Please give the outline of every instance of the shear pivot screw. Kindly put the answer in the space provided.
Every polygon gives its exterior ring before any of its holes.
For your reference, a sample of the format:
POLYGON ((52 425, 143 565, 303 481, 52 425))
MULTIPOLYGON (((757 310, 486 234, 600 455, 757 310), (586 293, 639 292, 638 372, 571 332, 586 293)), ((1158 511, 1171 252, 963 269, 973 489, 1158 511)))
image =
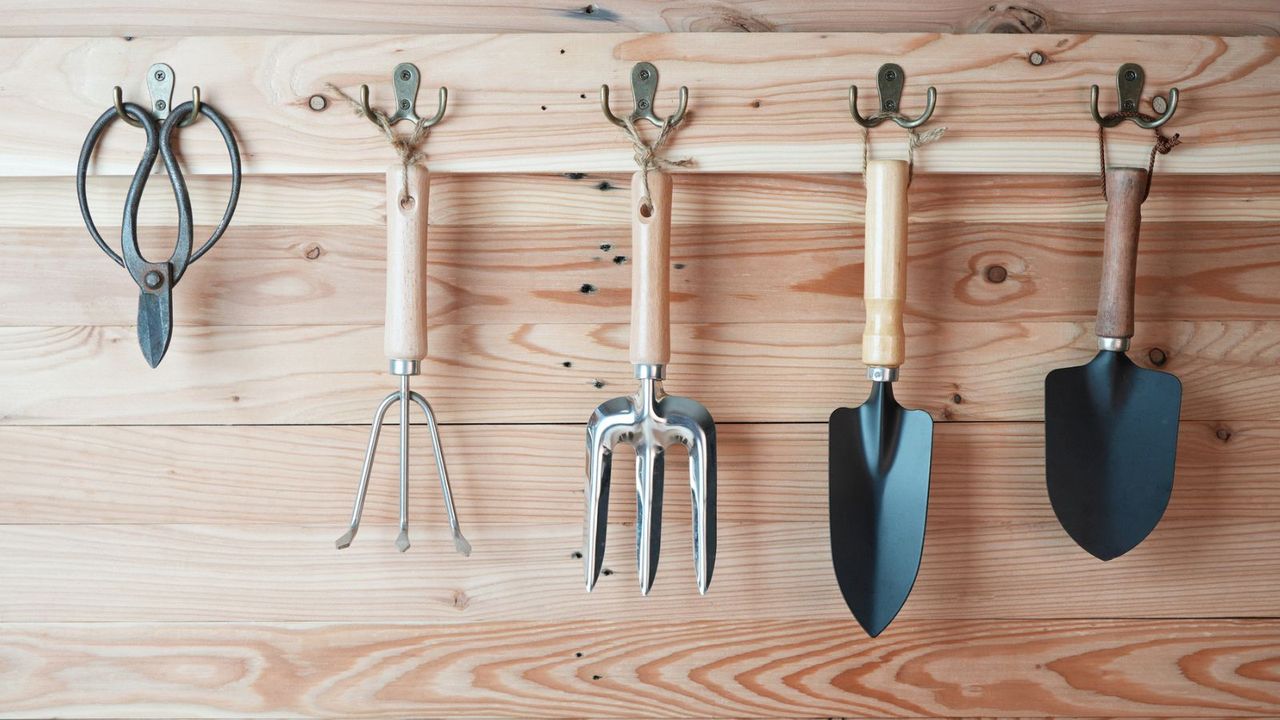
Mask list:
POLYGON ((160 273, 154 270, 147 273, 144 278, 145 285, 150 289, 158 289, 162 284, 163 279, 160 273))

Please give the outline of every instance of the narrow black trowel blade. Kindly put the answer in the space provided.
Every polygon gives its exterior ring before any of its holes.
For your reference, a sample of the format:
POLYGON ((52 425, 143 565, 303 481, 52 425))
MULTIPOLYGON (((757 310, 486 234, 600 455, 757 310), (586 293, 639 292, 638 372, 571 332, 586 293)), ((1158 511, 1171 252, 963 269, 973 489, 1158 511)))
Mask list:
POLYGON ((844 599, 865 631, 872 637, 878 636, 896 616, 908 597, 919 569, 924 540, 931 461, 933 420, 925 410, 905 410, 894 400, 891 383, 874 382, 868 401, 856 409, 840 408, 832 413, 829 423, 829 502, 831 545, 835 571, 844 599))
POLYGON ((1135 547, 1154 529, 1165 511, 1172 491, 1182 388, 1176 375, 1138 367, 1123 353, 1103 350, 1087 365, 1050 371, 1045 382, 1046 477, 1051 504, 1062 526, 1081 547, 1102 560, 1114 559, 1135 547))

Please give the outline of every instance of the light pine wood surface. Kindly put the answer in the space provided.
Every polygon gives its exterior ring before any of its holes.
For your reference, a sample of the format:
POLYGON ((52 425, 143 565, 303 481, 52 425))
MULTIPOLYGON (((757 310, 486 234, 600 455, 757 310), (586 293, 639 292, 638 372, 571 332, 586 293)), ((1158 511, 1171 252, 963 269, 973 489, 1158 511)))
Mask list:
MULTIPOLYGON (((1221 7, 1180 0, 1035 4, 618 0, 591 4, 400 2, 0 2, 0 258, 0 717, 1280 717, 1280 86, 1275 37, 1280 28, 1280 8, 1254 0, 1221 7), (1187 142, 1158 162, 1136 257, 1134 362, 1178 374, 1185 386, 1175 488, 1164 522, 1133 553, 1098 563, 1061 531, 1044 491, 1043 376, 1091 359, 1105 224, 1088 85, 1111 106, 1116 67, 1129 60, 1145 65, 1148 97, 1177 85, 1184 96, 1169 130, 1187 142), (904 326, 908 350, 896 396, 937 420, 927 537, 920 578, 898 621, 874 642, 858 631, 833 582, 827 526, 827 415, 868 395, 862 360, 865 197, 858 133, 844 106, 848 83, 859 83, 864 115, 874 106, 874 70, 888 60, 905 66, 907 114, 936 86, 942 140, 921 149, 911 185, 904 326), (669 391, 699 398, 718 419, 720 544, 715 581, 705 598, 694 589, 685 463, 669 463, 661 569, 649 598, 635 589, 633 458, 618 454, 604 576, 591 596, 581 584, 584 423, 595 404, 635 388, 629 358, 632 148, 598 113, 598 85, 609 81, 622 111, 631 64, 641 59, 660 67, 659 115, 688 84, 691 119, 672 136, 668 154, 695 162, 672 173, 669 391), (163 365, 150 372, 136 348, 136 288, 87 238, 74 201, 73 158, 116 83, 136 100, 145 67, 163 59, 233 120, 248 170, 232 230, 177 288, 175 339, 163 365), (424 72, 421 112, 431 111, 437 85, 450 86, 450 110, 425 145, 432 173, 427 279, 431 353, 414 385, 435 407, 470 559, 453 552, 424 426, 414 426, 409 553, 394 550, 397 493, 394 428, 383 438, 359 538, 339 553, 375 404, 396 385, 382 357, 389 147, 324 84, 388 101, 392 66, 415 61, 424 72)), ((195 126, 181 140, 198 224, 216 223, 229 183, 214 133, 195 126)), ((90 202, 111 239, 139 139, 117 127, 90 171, 90 202)), ((160 257, 170 250, 176 215, 161 183, 142 202, 143 250, 160 257)), ((1151 135, 1126 125, 1107 134, 1114 163, 1144 166, 1151 135)), ((906 138, 891 124, 873 131, 872 159, 903 158, 906 138)))
MULTIPOLYGON (((447 119, 434 128, 426 149, 434 173, 633 171, 632 147, 599 110, 598 88, 605 82, 624 91, 634 62, 647 59, 660 68, 657 111, 673 108, 678 86, 690 85, 689 118, 665 149, 670 156, 696 159, 681 172, 847 172, 860 168, 861 144, 847 105, 849 84, 859 84, 868 95, 879 66, 892 58, 907 72, 903 109, 921 106, 928 85, 940 87, 934 123, 955 130, 917 155, 923 172, 1020 174, 1097 172, 1096 126, 1089 115, 1089 87, 1107 86, 1100 103, 1115 108, 1114 82, 1120 62, 1137 62, 1145 67, 1148 98, 1181 84, 1185 97, 1168 131, 1180 133, 1185 145, 1160 160, 1162 173, 1280 174, 1280 102, 1271 91, 1280 63, 1276 38, 1120 35, 774 33, 238 36, 3 39, 0 56, 13 59, 0 70, 0 174, 7 176, 62 176, 72 172, 86 128, 111 104, 113 85, 122 85, 127 100, 142 95, 144 72, 160 56, 174 68, 179 97, 194 83, 202 87, 203 98, 235 121, 248 174, 381 173, 387 160, 387 142, 378 128, 355 115, 329 84, 354 94, 366 82, 374 104, 389 102, 391 68, 411 60, 423 69, 423 113, 432 105, 431 91, 440 84, 453 88, 447 119), (320 112, 310 108, 316 94, 328 102, 320 112), (1028 59, 1036 51, 1047 59, 1038 66, 1028 59)), ((105 135, 91 168, 95 174, 133 174, 139 137, 120 123, 105 135)), ((183 151, 190 174, 227 173, 225 148, 214 132, 193 130, 184 136, 183 151)), ((1114 163, 1144 159, 1152 136, 1130 125, 1108 135, 1114 163)), ((889 125, 873 130, 873 154, 883 159, 906 156, 904 131, 889 125)))

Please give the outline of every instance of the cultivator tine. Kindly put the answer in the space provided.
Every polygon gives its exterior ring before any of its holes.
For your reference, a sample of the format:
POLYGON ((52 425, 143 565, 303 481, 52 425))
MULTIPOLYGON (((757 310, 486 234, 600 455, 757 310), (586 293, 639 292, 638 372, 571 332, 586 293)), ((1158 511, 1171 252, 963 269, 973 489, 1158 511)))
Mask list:
POLYGON ((442 445, 435 416, 427 400, 421 395, 415 392, 411 392, 410 397, 422 410, 427 420, 447 516, 456 550, 464 556, 469 556, 472 549, 470 544, 462 534, 454 503, 448 478, 442 445))
POLYGON ((350 545, 358 531, 377 447, 377 444, 386 415, 390 407, 400 396, 399 392, 393 392, 384 399, 374 413, 370 434, 349 528, 335 543, 336 549, 345 549, 350 545))
POLYGON ((647 595, 653 584, 658 566, 661 540, 661 523, 665 453, 662 447, 646 443, 636 447, 636 470, 637 510, 636 519, 637 557, 637 569, 642 594, 647 595))
POLYGON ((588 437, 588 479, 585 491, 586 499, 586 528, 584 540, 584 569, 586 581, 586 587, 589 592, 593 589, 602 569, 606 542, 608 514, 608 501, 611 473, 611 449, 589 432, 588 437))
POLYGON ((705 594, 709 587, 714 566, 716 547, 716 479, 714 426, 710 432, 697 437, 689 446, 690 476, 692 507, 692 531, 696 576, 700 594, 705 594))

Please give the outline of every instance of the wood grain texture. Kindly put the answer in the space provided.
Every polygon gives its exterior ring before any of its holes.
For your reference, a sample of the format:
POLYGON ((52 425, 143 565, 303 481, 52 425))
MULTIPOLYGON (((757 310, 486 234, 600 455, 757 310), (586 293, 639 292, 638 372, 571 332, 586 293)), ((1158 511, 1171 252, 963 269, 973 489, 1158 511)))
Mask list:
MULTIPOLYGON (((346 514, 317 525, 8 525, 1 527, 7 579, 0 596, 0 616, 5 622, 344 621, 418 621, 448 623, 532 621, 565 623, 633 617, 710 621, 742 616, 756 620, 849 619, 849 611, 833 581, 826 522, 719 523, 715 582, 706 596, 699 596, 693 574, 689 519, 671 502, 662 537, 666 549, 651 595, 641 596, 636 578, 634 524, 610 524, 603 576, 590 595, 582 587, 582 526, 580 512, 555 525, 488 525, 468 521, 465 508, 458 509, 473 552, 465 558, 455 553, 442 508, 435 502, 410 507, 412 550, 396 552, 394 523, 371 524, 347 550, 334 550, 333 541, 345 530, 346 514)), ((1280 617, 1280 559, 1271 550, 1280 537, 1274 517, 1260 520, 1187 516, 1170 509, 1153 535, 1121 559, 1103 564, 1083 551, 1061 529, 1046 502, 1037 522, 1026 516, 929 528, 917 583, 897 622, 919 619, 978 619, 1248 617, 1280 617)))
MULTIPOLYGON (((433 225, 484 227, 496 225, 625 225, 629 209, 629 174, 570 173, 566 175, 492 174, 433 174, 430 220, 433 225)), ((673 199, 673 215, 708 224, 863 224, 863 184, 851 174, 757 174, 685 173, 674 180, 679 190, 673 199)), ((1106 208, 1095 177, 1057 175, 974 175, 959 182, 952 176, 921 174, 911 182, 912 223, 996 222, 1099 223, 1106 208)), ((382 174, 348 175, 253 175, 246 177, 232 230, 249 226, 288 226, 306 234, 314 226, 382 226, 385 221, 382 174)), ((1151 195, 1142 208, 1149 222, 1280 222, 1280 176, 1226 176, 1166 175, 1156 172, 1151 195)), ((84 227, 76 204, 66 200, 75 194, 73 177, 0 178, 0 228, 84 227)), ((197 224, 211 225, 219 221, 229 182, 225 176, 199 175, 187 178, 197 224)), ((88 186, 91 204, 102 226, 118 236, 116 209, 122 207, 129 177, 93 177, 88 186)), ((155 192, 143 195, 138 224, 163 227, 177 223, 171 197, 155 192)))
MULTIPOLYGON (((0 524, 64 524, 341 525, 355 492, 367 426, 165 426, 138 428, 89 426, 69 428, 7 427, 0 430, 0 475, 24 480, 0 485, 0 524)), ((583 427, 579 425, 444 426, 442 434, 458 507, 468 526, 553 524, 575 519, 582 513, 583 427), (512 497, 520 498, 520 513, 511 513, 512 497)), ((1039 423, 940 423, 937 428, 930 529, 975 527, 982 524, 1049 527, 1053 522, 1043 481, 1043 430, 1039 423)), ((721 521, 734 524, 822 523, 827 513, 826 424, 722 424, 718 430, 723 484, 718 510, 721 521)), ((1228 523, 1271 521, 1280 505, 1280 489, 1272 482, 1280 457, 1280 425, 1275 422, 1183 423, 1180 435, 1179 463, 1171 514, 1177 524, 1199 519, 1207 529, 1228 523)), ((369 526, 395 522, 398 497, 394 443, 390 439, 377 460, 364 517, 369 526)), ((420 520, 434 526, 440 518, 438 490, 433 486, 425 428, 417 428, 413 443, 423 443, 411 488, 411 505, 420 520)), ((620 491, 613 496, 610 521, 620 526, 634 518, 632 494, 620 491)), ((680 520, 688 518, 687 499, 672 492, 666 513, 680 520)), ((632 462, 618 453, 618 475, 632 462)), ((673 459, 671 488, 680 477, 673 459)), ((682 563, 679 550, 671 552, 674 564, 682 563)))
POLYGON ((877 642, 859 636, 849 620, 687 622, 616 620, 572 624, 477 624, 465 627, 407 623, 383 624, 224 623, 212 624, 104 624, 88 635, 80 625, 19 624, 6 627, 6 664, 0 668, 0 701, 10 716, 56 715, 60 717, 285 716, 371 718, 431 714, 459 718, 513 713, 523 717, 716 717, 1109 716, 1268 717, 1280 712, 1280 693, 1274 673, 1280 645, 1280 624, 1275 621, 1189 620, 898 623, 877 642))
POLYGON ((153 0, 49 0, 36 4, 5 0, 0 6, 7 20, 0 36, 114 36, 307 33, 326 34, 504 32, 795 32, 1104 33, 1255 35, 1280 35, 1280 11, 1267 0, 1247 0, 1214 7, 1194 0, 1133 0, 1120 8, 1105 0, 1041 0, 1021 4, 977 2, 970 0, 918 0, 907 6, 891 0, 865 0, 854 5, 840 0, 733 0, 674 2, 651 0, 611 0, 602 3, 552 5, 534 0, 512 0, 480 2, 383 0, 372 6, 353 0, 283 0, 266 5, 246 0, 188 2, 179 7, 153 0))
MULTIPOLYGON (((455 92, 448 116, 434 130, 426 149, 435 172, 621 172, 635 169, 630 144, 601 116, 595 92, 602 82, 622 87, 635 60, 653 61, 665 80, 657 102, 666 107, 680 84, 690 85, 690 118, 667 150, 671 156, 693 158, 692 172, 847 172, 860 167, 861 147, 845 102, 850 82, 867 85, 886 56, 899 59, 908 71, 907 108, 930 84, 942 88, 933 125, 951 127, 948 137, 917 154, 919 172, 1094 173, 1097 169, 1095 125, 1088 115, 1088 85, 1111 83, 1120 59, 1143 64, 1150 93, 1178 84, 1188 91, 1169 130, 1180 132, 1186 146, 1160 160, 1160 173, 1280 174, 1280 96, 1273 92, 1280 46, 1275 39, 1190 36, 695 33, 689 34, 472 35, 31 39, 0 40, 0 55, 13 60, 0 71, 0 175, 68 175, 88 126, 110 103, 112 85, 124 84, 126 98, 136 98, 146 66, 161 56, 176 69, 179 85, 200 84, 205 98, 236 125, 248 174, 378 172, 392 156, 380 132, 333 97, 323 113, 309 109, 310 96, 329 93, 328 82, 353 92, 363 82, 374 87, 373 103, 386 103, 390 67, 406 59, 428 68, 425 87, 448 86, 455 92), (1026 58, 1038 49, 1049 61, 1034 67, 1026 58), (1017 133, 1010 132, 1007 117, 1018 117, 1017 133), (35 112, 44 122, 26 121, 35 112)), ((117 126, 106 134, 92 167, 94 175, 132 173, 138 156, 137 135, 117 126)), ((209 127, 183 134, 183 155, 190 173, 226 173, 225 150, 209 127)), ((1129 127, 1107 138, 1117 163, 1150 147, 1149 134, 1129 127)), ((900 132, 873 132, 876 157, 903 157, 906 142, 900 132)))
MULTIPOLYGON (((629 227, 618 227, 556 226, 433 227, 428 290, 431 323, 628 323, 631 279, 629 227)), ((928 223, 910 228, 906 320, 920 322, 1092 321, 1096 313, 1103 233, 1101 224, 928 223)), ((184 276, 174 298, 175 325, 304 325, 381 324, 385 281, 385 230, 366 227, 311 228, 302 233, 286 227, 235 227, 184 276)), ((672 323, 845 322, 862 317, 862 234, 853 225, 677 225, 672 237, 671 314, 672 323)), ((1135 313, 1138 320, 1272 320, 1280 310, 1280 264, 1275 261, 1280 224, 1146 222, 1139 252, 1135 313)), ((80 228, 15 230, 0 247, 0 325, 125 325, 136 317, 136 289, 125 273, 105 259, 80 228)))
POLYGON ((908 187, 910 180, 909 165, 904 161, 875 160, 869 162, 866 171, 866 223, 864 233, 864 271, 863 300, 865 315, 861 354, 863 363, 868 366, 899 368, 905 359, 905 332, 903 326, 907 266, 908 187))
POLYGON ((1098 316, 1095 327, 1099 338, 1132 338, 1134 330, 1134 313, 1137 258, 1141 225, 1141 207, 1147 188, 1147 171, 1137 168, 1108 168, 1107 175, 1108 208, 1104 228, 1103 260, 1099 285, 1098 316))
POLYGON ((628 262, 632 265, 631 284, 630 350, 629 359, 633 365, 667 365, 671 353, 670 330, 670 240, 672 217, 672 185, 670 176, 663 172, 652 172, 647 182, 649 197, 645 195, 645 183, 638 170, 631 180, 631 257, 628 262))
MULTIPOLYGON (((368 423, 376 400, 394 387, 379 351, 382 326, 303 326, 297 327, 178 328, 179 339, 160 369, 142 374, 133 327, 0 328, 0 424, 368 423)), ((433 326, 430 341, 434 352, 414 386, 431 401, 442 422, 584 422, 596 404, 636 387, 627 357, 627 325, 545 325, 433 326)), ((860 323, 832 323, 674 325, 674 355, 667 384, 672 393, 698 396, 720 422, 783 421, 824 422, 834 406, 859 404, 868 393, 859 353, 860 323)), ((928 410, 938 420, 1041 420, 1044 378, 1051 369, 1087 363, 1097 351, 1091 322, 1077 323, 951 323, 906 325, 912 351, 895 391, 902 403, 928 410)), ((1139 323, 1132 357, 1141 365, 1177 373, 1184 383, 1183 419, 1220 422, 1279 418, 1280 328, 1271 322, 1139 323)))

